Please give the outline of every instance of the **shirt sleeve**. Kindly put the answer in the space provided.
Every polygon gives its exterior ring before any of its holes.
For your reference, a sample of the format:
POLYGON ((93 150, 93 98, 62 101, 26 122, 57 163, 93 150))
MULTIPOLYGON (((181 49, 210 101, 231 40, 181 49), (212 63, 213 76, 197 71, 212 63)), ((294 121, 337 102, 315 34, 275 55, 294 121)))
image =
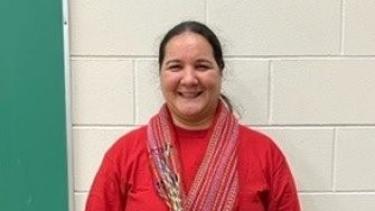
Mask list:
POLYGON ((273 167, 271 171, 270 184, 270 194, 268 210, 271 211, 300 211, 300 207, 295 183, 291 172, 287 162, 284 156, 280 150, 275 146, 275 149, 272 154, 272 159, 273 167))
POLYGON ((124 210, 125 204, 123 191, 121 191, 120 172, 119 174, 118 166, 112 158, 107 154, 104 158, 102 162, 101 166, 97 173, 88 196, 86 203, 86 207, 85 211, 120 211, 124 210))

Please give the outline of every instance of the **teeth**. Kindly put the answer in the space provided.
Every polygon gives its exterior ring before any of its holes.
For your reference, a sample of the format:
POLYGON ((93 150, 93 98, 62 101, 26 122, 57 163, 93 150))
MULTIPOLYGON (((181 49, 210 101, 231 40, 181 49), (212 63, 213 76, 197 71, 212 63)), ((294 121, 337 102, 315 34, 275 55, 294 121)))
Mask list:
POLYGON ((193 98, 197 97, 200 93, 201 92, 181 92, 179 93, 182 97, 189 98, 193 98))

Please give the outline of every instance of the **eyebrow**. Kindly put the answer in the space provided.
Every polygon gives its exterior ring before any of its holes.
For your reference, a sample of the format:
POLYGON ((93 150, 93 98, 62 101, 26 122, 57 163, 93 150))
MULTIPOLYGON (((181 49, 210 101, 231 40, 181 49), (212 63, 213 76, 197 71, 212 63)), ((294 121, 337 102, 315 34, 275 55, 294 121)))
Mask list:
MULTIPOLYGON (((205 63, 212 64, 213 62, 207 59, 197 59, 196 62, 199 63, 205 63)), ((168 65, 172 63, 172 64, 175 63, 181 63, 181 60, 177 59, 173 59, 168 61, 164 64, 167 65, 168 65)))
POLYGON ((167 65, 171 63, 180 63, 181 61, 177 59, 173 59, 168 61, 164 64, 167 65))
POLYGON ((211 64, 213 63, 209 60, 205 59, 198 59, 197 62, 199 63, 203 62, 201 63, 207 63, 211 64))

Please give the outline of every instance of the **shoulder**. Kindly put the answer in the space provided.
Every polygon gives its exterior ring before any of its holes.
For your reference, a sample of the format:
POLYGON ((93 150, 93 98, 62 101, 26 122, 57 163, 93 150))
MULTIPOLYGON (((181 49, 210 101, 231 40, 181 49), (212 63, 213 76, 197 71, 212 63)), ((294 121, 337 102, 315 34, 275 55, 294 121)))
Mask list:
POLYGON ((277 150, 278 148, 274 141, 268 136, 266 134, 262 133, 244 125, 240 125, 239 132, 239 139, 240 143, 239 144, 243 146, 255 148, 258 150, 277 150))
POLYGON ((107 151, 104 157, 108 157, 109 159, 116 160, 121 160, 121 158, 125 157, 129 157, 136 156, 141 153, 143 153, 147 150, 146 146, 147 130, 147 126, 141 126, 123 135, 119 138, 117 140, 107 151))
POLYGON ((285 157, 280 149, 276 143, 270 137, 265 134, 255 130, 243 125, 240 125, 239 132, 239 155, 247 160, 257 160, 263 166, 275 165, 277 166, 284 162, 285 162, 285 157))

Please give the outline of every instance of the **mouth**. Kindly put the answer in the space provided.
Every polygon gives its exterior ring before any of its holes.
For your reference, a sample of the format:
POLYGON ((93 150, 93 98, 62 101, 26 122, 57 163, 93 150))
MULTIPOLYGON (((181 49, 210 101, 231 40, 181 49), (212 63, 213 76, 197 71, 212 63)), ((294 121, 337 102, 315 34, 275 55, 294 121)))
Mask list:
POLYGON ((200 92, 177 92, 179 96, 187 99, 193 99, 199 96, 204 92, 202 91, 198 91, 200 92))

